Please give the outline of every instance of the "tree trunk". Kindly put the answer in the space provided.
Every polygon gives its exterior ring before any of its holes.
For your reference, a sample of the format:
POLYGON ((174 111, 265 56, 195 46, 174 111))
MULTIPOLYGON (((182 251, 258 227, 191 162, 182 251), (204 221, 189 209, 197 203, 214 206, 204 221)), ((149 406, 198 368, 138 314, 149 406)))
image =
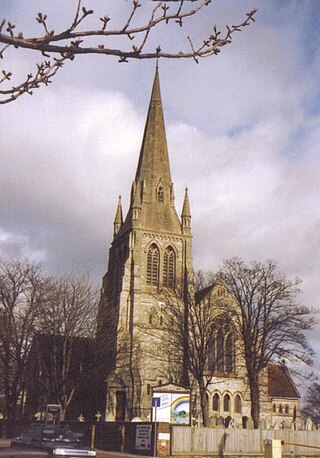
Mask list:
POLYGON ((259 377, 259 373, 255 373, 251 374, 248 374, 250 390, 251 408, 251 416, 254 426, 255 430, 259 428, 260 413, 260 392, 259 377))
POLYGON ((208 423, 208 406, 205 386, 202 377, 198 382, 200 398, 201 410, 203 427, 206 427, 208 423))
POLYGON ((16 420, 16 414, 18 397, 15 394, 17 393, 12 393, 10 389, 10 387, 6 387, 5 391, 6 407, 6 413, 8 421, 12 422, 16 420))

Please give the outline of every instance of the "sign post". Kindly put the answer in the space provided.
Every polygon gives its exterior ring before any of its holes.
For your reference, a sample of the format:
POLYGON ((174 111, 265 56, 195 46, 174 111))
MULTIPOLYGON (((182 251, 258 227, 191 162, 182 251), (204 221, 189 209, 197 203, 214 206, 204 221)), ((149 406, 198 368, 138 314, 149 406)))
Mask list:
POLYGON ((154 419, 155 423, 154 428, 154 457, 158 456, 157 455, 157 407, 160 407, 161 403, 161 398, 159 397, 152 397, 151 402, 151 404, 154 409, 154 419))

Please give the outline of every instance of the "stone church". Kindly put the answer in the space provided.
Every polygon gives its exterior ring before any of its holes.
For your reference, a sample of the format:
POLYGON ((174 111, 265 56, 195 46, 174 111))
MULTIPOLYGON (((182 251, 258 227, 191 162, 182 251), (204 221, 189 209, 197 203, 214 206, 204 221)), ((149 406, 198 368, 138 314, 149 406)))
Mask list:
MULTIPOLYGON (((132 184, 129 209, 124 219, 120 196, 115 214, 112 243, 109 252, 108 270, 103 279, 98 318, 98 337, 100 356, 104 361, 103 378, 100 387, 106 395, 105 408, 106 420, 129 421, 138 417, 143 420, 150 419, 151 394, 154 388, 168 384, 185 385, 188 379, 184 355, 172 361, 169 354, 162 358, 158 357, 158 350, 164 343, 159 330, 159 310, 162 306, 163 292, 179 284, 180 299, 194 291, 191 280, 193 273, 191 215, 187 188, 179 218, 175 207, 173 182, 171 176, 158 71, 157 67, 155 75, 136 173, 132 184)), ((227 418, 239 427, 246 427, 245 422, 250 418, 250 402, 249 391, 243 366, 233 354, 235 343, 232 337, 232 326, 225 323, 217 328, 217 344, 225 353, 218 363, 210 369, 214 374, 208 388, 209 417, 213 425, 227 418)), ((285 367, 279 366, 270 366, 264 375, 261 390, 261 417, 267 427, 289 427, 300 422, 299 395, 285 367)), ((215 296, 221 294, 221 288, 217 286, 198 292, 195 299, 199 302, 205 300, 214 302, 215 296)), ((207 363, 213 365, 216 359, 213 354, 207 363)))

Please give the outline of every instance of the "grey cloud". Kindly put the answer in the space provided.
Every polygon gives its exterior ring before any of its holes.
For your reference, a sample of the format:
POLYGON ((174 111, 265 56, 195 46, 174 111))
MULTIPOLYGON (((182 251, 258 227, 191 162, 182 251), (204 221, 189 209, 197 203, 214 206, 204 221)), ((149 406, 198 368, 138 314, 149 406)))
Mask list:
MULTIPOLYGON (((279 2, 269 1, 227 1, 217 3, 217 21, 221 24, 233 22, 254 5, 259 7, 256 24, 243 32, 218 57, 203 61, 198 66, 192 62, 160 62, 160 74, 177 211, 181 211, 184 187, 188 185, 191 204, 195 267, 215 270, 223 259, 237 255, 249 260, 274 258, 287 273, 304 278, 302 300, 317 306, 319 292, 318 273, 320 269, 319 248, 319 198, 318 185, 320 177, 319 150, 319 47, 300 39, 309 33, 311 1, 297 18, 295 6, 300 2, 290 2, 290 8, 279 8, 279 2)), ((155 64, 150 62, 119 65, 115 60, 84 57, 65 67, 52 85, 3 108, 0 123, 0 190, 2 198, 0 209, 0 253, 11 255, 28 255, 41 260, 50 272, 90 272, 95 281, 99 282, 106 268, 108 247, 111 240, 113 219, 118 195, 123 194, 123 209, 127 209, 131 183, 135 172, 155 64)), ((29 11, 23 11, 22 0, 10 2, 10 13, 18 14, 19 28, 33 24, 28 15, 45 10, 53 21, 65 21, 72 9, 71 2, 36 0, 29 11), (66 8, 63 17, 53 3, 66 8)), ((11 53, 9 62, 16 70, 27 68, 29 54, 21 53, 17 62, 11 53)), ((114 20, 119 20, 128 2, 115 1, 107 3, 115 13, 114 20)), ((209 31, 213 18, 207 15, 196 20, 193 31, 198 38, 201 23, 209 31)), ((102 14, 105 2, 96 1, 98 12, 102 14)), ((179 46, 183 41, 173 32, 179 46)))

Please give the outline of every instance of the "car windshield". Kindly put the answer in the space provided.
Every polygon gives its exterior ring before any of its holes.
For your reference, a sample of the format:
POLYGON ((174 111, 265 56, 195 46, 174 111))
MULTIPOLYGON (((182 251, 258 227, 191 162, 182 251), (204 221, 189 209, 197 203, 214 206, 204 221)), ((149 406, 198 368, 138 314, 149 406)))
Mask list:
POLYGON ((42 430, 41 439, 43 441, 52 441, 73 442, 78 442, 78 440, 75 434, 74 434, 69 430, 63 429, 49 428, 45 428, 42 430))

